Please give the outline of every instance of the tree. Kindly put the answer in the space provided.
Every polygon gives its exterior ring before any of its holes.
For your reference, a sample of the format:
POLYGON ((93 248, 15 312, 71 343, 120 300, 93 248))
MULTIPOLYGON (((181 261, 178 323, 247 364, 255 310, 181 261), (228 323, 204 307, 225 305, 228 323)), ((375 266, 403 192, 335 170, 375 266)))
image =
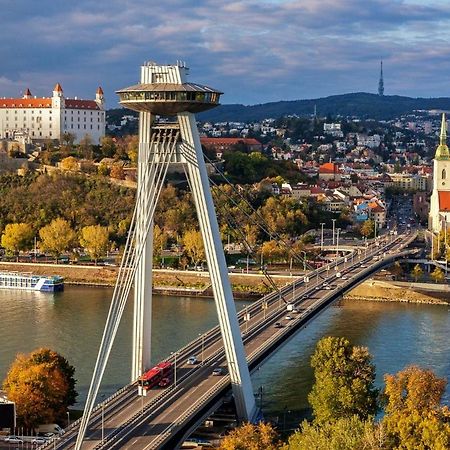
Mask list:
POLYGON ((11 223, 6 226, 1 239, 1 245, 10 253, 18 257, 19 252, 31 248, 32 240, 34 236, 33 230, 29 224, 25 223, 11 223))
POLYGON ((165 248, 167 244, 168 237, 166 233, 157 225, 154 226, 153 234, 153 238, 154 256, 155 259, 160 257, 162 252, 165 248))
POLYGON ((410 366, 394 375, 385 375, 385 387, 383 395, 386 415, 383 419, 390 442, 391 448, 406 449, 423 449, 444 450, 450 448, 450 413, 447 407, 441 407, 440 403, 446 387, 446 380, 438 377, 430 370, 423 369, 416 366, 410 366))
POLYGON ((436 282, 434 283, 440 283, 444 282, 445 278, 445 275, 441 268, 438 267, 437 266, 431 274, 432 279, 436 282))
POLYGON ((288 444, 281 448, 283 450, 302 450, 306 449, 323 450, 339 449, 342 450, 379 449, 383 448, 386 440, 384 433, 383 427, 374 424, 372 420, 363 420, 355 415, 350 417, 343 417, 338 419, 334 422, 328 422, 321 425, 309 423, 306 420, 301 424, 300 429, 289 437, 288 444))
POLYGON ((72 229, 68 221, 61 218, 56 218, 51 223, 39 230, 39 233, 41 241, 41 249, 52 254, 56 259, 64 252, 69 250, 74 245, 76 238, 76 234, 72 229))
POLYGON ((222 440, 219 450, 277 450, 279 447, 279 443, 277 433, 270 424, 261 422, 256 425, 245 423, 232 431, 222 440))
POLYGON ((73 156, 69 156, 61 160, 60 164, 60 168, 65 171, 77 171, 79 168, 78 164, 78 160, 74 157, 73 156))
POLYGON ((41 348, 27 355, 23 354, 18 354, 9 371, 3 383, 3 387, 9 399, 16 403, 17 419, 20 426, 31 428, 43 423, 60 422, 64 421, 67 411, 67 407, 75 403, 77 395, 75 388, 74 369, 65 358, 56 352, 46 348, 41 348))
POLYGON ((202 237, 200 232, 192 229, 185 232, 183 236, 183 242, 184 248, 186 255, 190 258, 194 265, 198 265, 202 261, 205 259, 205 254, 202 237))
POLYGON ((399 262, 397 260, 389 269, 396 281, 402 274, 403 272, 403 270, 399 262))
POLYGON ((349 341, 344 338, 330 337, 325 337, 318 342, 315 352, 311 359, 311 365, 314 370, 315 382, 311 392, 308 396, 308 400, 312 407, 315 423, 322 424, 330 421, 334 421, 342 417, 349 417, 356 415, 362 419, 366 419, 377 412, 377 402, 378 390, 374 387, 375 373, 375 368, 371 361, 371 356, 366 347, 352 346, 349 341))
POLYGON ((92 159, 93 157, 93 143, 92 138, 89 134, 85 134, 85 136, 80 140, 78 150, 79 150, 79 154, 82 158, 87 159, 92 159))
POLYGON ((82 228, 81 233, 80 243, 85 249, 91 258, 94 259, 94 263, 97 264, 98 259, 107 252, 109 244, 109 232, 107 228, 99 225, 93 225, 82 228))
POLYGON ((416 264, 413 269, 411 273, 414 278, 415 282, 416 282, 422 277, 424 272, 423 271, 419 264, 416 264))
POLYGON ((283 252, 279 245, 277 241, 271 240, 263 243, 261 250, 264 260, 266 260, 270 262, 272 262, 279 259, 283 254, 283 252))
POLYGON ((103 136, 101 140, 101 152, 104 157, 111 158, 115 155, 116 151, 116 146, 115 142, 113 138, 109 136, 103 136))
POLYGON ((367 238, 368 238, 374 235, 375 227, 375 222, 372 220, 366 220, 361 226, 360 231, 361 235, 367 238))
POLYGON ((116 179, 122 180, 125 179, 125 174, 123 166, 120 164, 113 164, 110 171, 110 177, 116 179))

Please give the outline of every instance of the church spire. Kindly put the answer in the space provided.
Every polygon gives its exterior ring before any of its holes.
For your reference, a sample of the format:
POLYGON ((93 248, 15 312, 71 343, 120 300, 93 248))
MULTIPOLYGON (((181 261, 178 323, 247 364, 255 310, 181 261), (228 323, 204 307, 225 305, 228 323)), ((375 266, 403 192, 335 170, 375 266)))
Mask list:
POLYGON ((435 159, 439 160, 440 159, 450 159, 450 152, 448 147, 446 143, 447 137, 447 126, 445 113, 443 113, 442 116, 440 136, 440 143, 436 150, 435 159))

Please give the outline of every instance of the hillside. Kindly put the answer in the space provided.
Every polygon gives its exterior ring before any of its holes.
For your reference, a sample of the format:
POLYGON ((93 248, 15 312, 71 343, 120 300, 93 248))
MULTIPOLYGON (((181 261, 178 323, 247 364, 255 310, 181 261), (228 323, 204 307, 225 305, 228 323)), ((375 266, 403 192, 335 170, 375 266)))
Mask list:
POLYGON ((216 122, 225 121, 255 121, 270 117, 277 118, 284 115, 295 114, 302 116, 311 116, 316 106, 318 116, 355 116, 360 118, 389 119, 418 110, 424 110, 437 109, 450 110, 450 98, 445 97, 439 98, 414 98, 399 96, 380 96, 367 93, 352 93, 348 94, 336 95, 323 98, 291 101, 283 101, 247 106, 238 104, 222 105, 216 108, 197 115, 198 119, 216 122))

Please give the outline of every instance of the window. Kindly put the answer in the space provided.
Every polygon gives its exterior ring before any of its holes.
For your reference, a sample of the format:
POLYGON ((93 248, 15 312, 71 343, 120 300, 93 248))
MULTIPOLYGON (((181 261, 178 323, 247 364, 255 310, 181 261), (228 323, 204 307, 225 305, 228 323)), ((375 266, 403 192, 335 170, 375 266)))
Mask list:
POLYGON ((446 178, 446 169, 443 169, 442 172, 442 179, 445 180, 446 178))

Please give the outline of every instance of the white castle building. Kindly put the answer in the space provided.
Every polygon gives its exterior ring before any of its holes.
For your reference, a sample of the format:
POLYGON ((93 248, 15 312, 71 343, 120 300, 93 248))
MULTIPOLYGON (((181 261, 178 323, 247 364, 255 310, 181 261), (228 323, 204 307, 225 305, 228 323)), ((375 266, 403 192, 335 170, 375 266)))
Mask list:
POLYGON ((445 115, 443 113, 440 136, 440 142, 435 154, 433 169, 433 189, 430 202, 429 225, 429 229, 435 233, 439 233, 443 229, 450 229, 450 152, 446 142, 447 136, 445 115))
POLYGON ((13 139, 17 136, 26 136, 29 141, 60 140, 65 132, 75 135, 75 143, 87 135, 90 136, 94 144, 100 143, 100 139, 105 135, 105 125, 104 94, 101 86, 97 89, 95 100, 84 100, 76 98, 65 98, 61 85, 57 83, 54 88, 52 97, 44 98, 33 97, 28 88, 22 98, 0 98, 0 139, 13 139))

